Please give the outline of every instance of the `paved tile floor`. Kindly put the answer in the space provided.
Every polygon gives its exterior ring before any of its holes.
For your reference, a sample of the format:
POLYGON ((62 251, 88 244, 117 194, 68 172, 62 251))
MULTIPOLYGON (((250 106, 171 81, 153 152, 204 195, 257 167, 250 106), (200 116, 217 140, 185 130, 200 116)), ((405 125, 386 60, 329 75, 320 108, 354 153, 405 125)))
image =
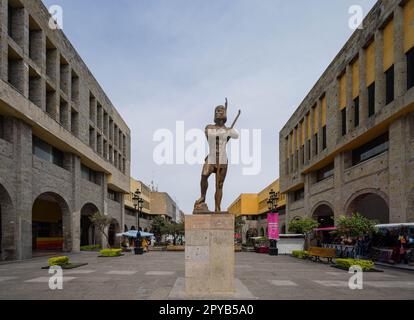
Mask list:
MULTIPOLYGON (((41 257, 29 261, 7 264, 0 264, 0 299, 122 299, 168 299, 171 291, 184 276, 184 253, 164 252, 152 252, 142 256, 128 254, 119 258, 98 258, 96 253, 83 253, 70 255, 72 262, 85 262, 89 264, 78 269, 64 270, 64 279, 63 290, 50 290, 48 284, 48 270, 40 269, 47 264, 47 258, 41 257)), ((384 268, 385 273, 364 273, 364 290, 349 290, 348 285, 350 273, 332 268, 328 265, 299 260, 286 256, 273 257, 254 253, 236 253, 236 278, 249 292, 250 296, 259 299, 368 299, 414 299, 414 273, 384 268)))

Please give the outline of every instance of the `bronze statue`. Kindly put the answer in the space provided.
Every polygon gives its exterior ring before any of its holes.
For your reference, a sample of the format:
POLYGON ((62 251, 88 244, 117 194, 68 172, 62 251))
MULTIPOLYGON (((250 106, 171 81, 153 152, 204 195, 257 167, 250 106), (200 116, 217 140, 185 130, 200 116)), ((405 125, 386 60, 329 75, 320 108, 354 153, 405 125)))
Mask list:
POLYGON ((208 125, 205 130, 206 137, 209 145, 209 154, 203 167, 201 181, 201 198, 196 201, 194 208, 194 214, 201 213, 209 213, 208 207, 206 203, 206 197, 208 186, 208 180, 213 172, 216 176, 215 211, 217 213, 221 213, 221 204, 223 193, 223 187, 228 168, 228 162, 226 149, 228 141, 231 139, 239 139, 239 134, 234 128, 234 127, 241 113, 240 109, 237 116, 230 129, 226 127, 227 117, 228 102, 226 98, 225 106, 219 105, 215 110, 214 125, 208 125))

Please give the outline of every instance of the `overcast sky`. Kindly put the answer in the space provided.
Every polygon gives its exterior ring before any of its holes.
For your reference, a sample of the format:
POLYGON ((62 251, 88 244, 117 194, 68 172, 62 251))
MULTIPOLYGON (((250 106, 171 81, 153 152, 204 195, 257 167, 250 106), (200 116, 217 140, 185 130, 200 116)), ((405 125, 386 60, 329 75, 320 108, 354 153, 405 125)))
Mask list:
MULTIPOLYGON (((156 165, 153 160, 153 150, 158 143, 153 141, 154 132, 162 127, 175 131, 176 121, 184 121, 186 129, 203 128, 213 121, 214 107, 224 103, 224 98, 229 97, 229 127, 239 107, 242 113, 237 129, 262 129, 262 161, 260 173, 251 177, 242 174, 243 165, 230 166, 224 190, 223 208, 227 208, 240 193, 257 193, 279 176, 278 146, 278 133, 353 32, 348 25, 350 5, 361 5, 365 15, 374 4, 375 0, 209 0, 43 0, 46 5, 60 5, 63 9, 63 30, 131 129, 132 137, 132 150, 131 171, 132 176, 149 184, 153 181, 160 191, 166 191, 174 198, 185 213, 192 213, 194 202, 198 199, 201 165, 156 165)), ((213 191, 215 182, 211 179, 208 201, 210 209, 214 208, 213 191)))

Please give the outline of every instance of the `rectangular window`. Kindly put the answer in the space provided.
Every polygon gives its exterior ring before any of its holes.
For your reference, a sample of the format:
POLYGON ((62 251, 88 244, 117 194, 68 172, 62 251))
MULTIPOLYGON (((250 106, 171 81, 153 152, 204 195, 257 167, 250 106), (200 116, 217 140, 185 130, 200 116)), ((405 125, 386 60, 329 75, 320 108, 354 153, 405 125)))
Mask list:
POLYGON ((374 139, 362 146, 352 151, 352 162, 354 166, 362 162, 370 159, 389 150, 389 137, 388 132, 374 139))
POLYGON ((35 136, 33 136, 33 154, 37 157, 44 160, 52 163, 58 166, 63 168, 64 166, 64 153, 61 151, 55 148, 39 138, 35 136))
POLYGON ((53 164, 57 165, 58 166, 63 167, 64 163, 64 153, 61 151, 55 148, 53 148, 52 151, 52 160, 53 164))
POLYGON ((317 177, 317 182, 319 182, 328 178, 334 175, 334 164, 332 161, 332 163, 325 167, 317 171, 316 175, 317 177))
POLYGON ((358 127, 360 122, 360 118, 359 111, 360 113, 359 97, 356 97, 354 100, 354 126, 357 127, 358 127))
POLYGON ((303 188, 294 192, 294 201, 296 201, 294 202, 299 201, 304 199, 304 190, 303 188))
POLYGON ((116 192, 110 189, 108 189, 107 195, 108 193, 108 198, 113 201, 120 202, 120 198, 119 193, 116 192))
POLYGON ((307 155, 308 153, 308 160, 312 159, 311 158, 311 140, 308 140, 308 144, 307 146, 308 150, 307 155))
POLYGON ((318 153, 318 145, 319 147, 318 142, 318 136, 317 132, 314 136, 314 145, 315 155, 319 154, 318 153))
POLYGON ((95 184, 100 185, 100 177, 99 173, 93 170, 82 164, 81 167, 81 174, 82 178, 86 180, 95 184))
POLYGON ((374 115, 375 113, 375 83, 372 83, 368 88, 368 117, 370 117, 374 115))
POLYGON ((412 48, 412 49, 408 51, 406 55, 407 59, 407 90, 413 87, 414 85, 414 48, 412 48))
POLYGON ((394 66, 392 66, 385 72, 386 82, 386 106, 394 100, 394 66))
POLYGON ((341 130, 342 136, 346 135, 347 131, 347 123, 346 112, 346 108, 341 110, 341 130))
POLYGON ((325 125, 322 129, 323 131, 323 149, 324 151, 327 147, 327 129, 325 125))
POLYGON ((42 140, 34 136, 33 137, 33 154, 39 158, 44 160, 47 161, 51 162, 52 158, 51 157, 52 150, 51 146, 42 140))

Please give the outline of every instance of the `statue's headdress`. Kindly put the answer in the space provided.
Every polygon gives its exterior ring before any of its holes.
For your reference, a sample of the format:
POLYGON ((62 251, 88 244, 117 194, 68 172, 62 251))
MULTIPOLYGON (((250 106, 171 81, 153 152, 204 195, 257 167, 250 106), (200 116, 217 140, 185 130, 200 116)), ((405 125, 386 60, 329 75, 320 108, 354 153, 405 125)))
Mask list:
POLYGON ((220 105, 215 108, 215 121, 216 123, 218 119, 216 117, 216 113, 218 109, 223 109, 224 111, 224 119, 221 119, 225 121, 223 122, 226 123, 227 121, 227 117, 228 101, 226 97, 225 105, 220 105))

